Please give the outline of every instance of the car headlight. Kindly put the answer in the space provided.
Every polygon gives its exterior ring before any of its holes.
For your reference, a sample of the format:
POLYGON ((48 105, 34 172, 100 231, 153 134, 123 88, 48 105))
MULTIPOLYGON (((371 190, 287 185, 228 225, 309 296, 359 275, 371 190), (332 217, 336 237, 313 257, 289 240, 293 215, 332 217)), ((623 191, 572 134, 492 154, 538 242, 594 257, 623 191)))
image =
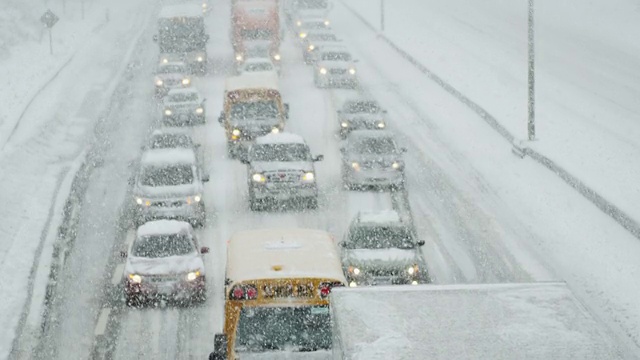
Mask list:
POLYGON ((348 122, 344 121, 345 122, 341 122, 341 127, 343 128, 347 128, 349 126, 348 122))
POLYGON ((138 205, 142 205, 143 203, 143 199, 139 197, 136 197, 135 200, 138 205))
POLYGON ((241 54, 236 54, 235 58, 237 62, 238 61, 242 61, 243 57, 241 54))
POLYGON ((271 133, 276 134, 278 134, 280 131, 281 130, 277 127, 273 127, 271 131, 271 133))
POLYGON ((204 59, 203 56, 199 56, 195 59, 199 62, 203 62, 204 59))
POLYGON ((198 107, 195 111, 197 114, 203 114, 204 110, 202 107, 198 107))
POLYGON ((172 115, 172 111, 170 109, 166 109, 164 112, 165 115, 168 116, 172 115))
POLYGON ((272 57, 277 61, 281 60, 281 58, 280 54, 276 54, 272 57))
POLYGON ((296 21, 296 25, 299 26, 303 25, 302 24, 302 22, 300 21, 296 21))
POLYGON ((161 86, 163 85, 163 81, 159 79, 158 79, 155 84, 157 85, 155 86, 161 86))
POLYGON ((168 59, 167 58, 163 58, 162 61, 162 63, 166 64, 167 62, 168 64, 168 59))
POLYGON ((355 275, 359 275, 361 271, 360 270, 360 269, 356 267, 350 266, 349 268, 349 272, 355 275))
POLYGON ((200 275, 201 274, 200 271, 196 271, 192 272, 189 272, 186 277, 186 278, 188 281, 192 281, 198 278, 200 275))
POLYGON ((189 85, 190 83, 190 79, 188 78, 186 78, 182 80, 182 84, 185 85, 189 85))
POLYGON ((351 281, 349 284, 349 287, 357 287, 357 283, 355 281, 351 281))
POLYGON ((315 174, 312 172, 307 172, 302 176, 302 180, 304 181, 311 182, 315 180, 315 174))
POLYGON ((255 182, 259 183, 263 183, 266 181, 266 177, 262 174, 260 173, 256 173, 252 175, 252 180, 255 182))
POLYGON ((240 130, 236 129, 233 129, 232 134, 232 135, 239 136, 241 134, 240 130))
POLYGON ((315 46, 313 45, 309 45, 308 48, 309 51, 313 51, 315 48, 315 46))
POLYGON ((355 68, 351 68, 350 67, 349 72, 351 75, 355 75, 356 73, 356 72, 355 68))
POLYGON ((141 283, 142 281, 142 276, 141 276, 137 274, 129 274, 128 276, 131 281, 135 283, 141 283))
POLYGON ((201 195, 195 195, 194 197, 194 201, 196 202, 200 202, 202 199, 201 195))
POLYGON ((351 166, 354 170, 358 171, 360 170, 360 166, 359 163, 356 162, 352 162, 351 166))
POLYGON ((320 68, 319 72, 324 75, 325 74, 327 73, 327 69, 325 68, 320 68))
POLYGON ((329 26, 330 25, 330 21, 326 20, 325 19, 324 24, 325 26, 329 26))
POLYGON ((378 128, 382 129, 386 127, 386 124, 385 123, 381 121, 381 123, 380 121, 377 125, 378 128))
POLYGON ((419 269, 418 265, 413 265, 408 268, 407 268, 406 272, 410 275, 412 275, 417 274, 419 269))
POLYGON ((306 38, 307 35, 308 34, 303 32, 299 34, 299 37, 303 39, 306 38))
POLYGON ((398 170, 396 169, 400 169, 402 166, 402 164, 398 162, 393 162, 391 165, 392 168, 398 170))

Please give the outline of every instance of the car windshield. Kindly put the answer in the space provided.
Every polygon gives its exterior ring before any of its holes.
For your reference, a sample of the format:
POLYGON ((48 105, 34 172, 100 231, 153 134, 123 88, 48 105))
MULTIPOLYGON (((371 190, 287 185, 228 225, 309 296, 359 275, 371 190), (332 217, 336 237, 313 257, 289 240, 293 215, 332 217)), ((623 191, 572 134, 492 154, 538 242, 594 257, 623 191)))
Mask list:
POLYGON ((353 249, 378 249, 391 248, 410 249, 415 247, 413 236, 410 230, 401 226, 355 226, 350 229, 348 240, 346 243, 347 247, 353 249))
POLYGON ((282 161, 286 162, 291 161, 311 161, 311 155, 308 147, 304 144, 261 144, 257 145, 253 145, 251 148, 249 157, 251 161, 282 161))
POLYGON ((254 63, 246 64, 244 68, 244 71, 251 72, 273 71, 273 65, 269 63, 265 62, 261 63, 254 63))
POLYGON ((349 53, 343 52, 326 52, 321 55, 322 60, 329 61, 351 61, 351 56, 349 53))
POLYGON ((357 113, 365 113, 374 114, 380 112, 380 108, 376 102, 370 101, 357 101, 355 102, 349 102, 345 104, 344 108, 344 112, 352 114, 357 113))
POLYGON ((244 353, 286 350, 305 352, 330 349, 332 341, 329 310, 328 306, 306 306, 304 307, 243 307, 240 313, 235 342, 235 350, 239 353, 244 353))
POLYGON ((312 21, 303 21, 301 25, 302 29, 322 29, 327 28, 327 26, 323 20, 316 20, 312 21))
POLYGON ((267 120, 276 118, 279 113, 278 108, 275 101, 272 100, 268 101, 258 101, 234 103, 231 108, 230 116, 233 121, 262 120, 267 120))
POLYGON ((150 139, 149 148, 152 149, 181 148, 193 148, 193 143, 191 137, 185 134, 158 134, 160 135, 155 135, 150 139))
POLYGON ((198 94, 193 92, 183 92, 179 93, 173 93, 169 94, 168 99, 168 101, 173 102, 193 102, 198 100, 198 94))
POLYGON ((161 234, 138 237, 135 241, 132 248, 132 255, 137 257, 152 258, 162 258, 172 256, 176 256, 185 255, 193 252, 196 250, 191 236, 185 232, 173 234, 161 234))
POLYGON ((328 0, 297 0, 297 6, 301 9, 324 9, 328 7, 328 0))
POLYGON ((375 154, 379 155, 386 154, 393 154, 397 153, 395 143, 392 138, 384 137, 373 137, 371 138, 364 138, 358 139, 352 143, 352 149, 355 153, 364 154, 375 154))
POLYGON ((160 66, 157 71, 158 74, 181 73, 180 74, 186 73, 186 69, 182 66, 178 65, 166 65, 164 66, 160 66))
POLYGON ((154 166, 145 168, 142 173, 140 183, 144 186, 156 187, 165 186, 174 186, 192 184, 194 180, 194 174, 191 165, 175 165, 171 166, 156 167, 154 166))
POLYGON ((272 37, 272 33, 270 30, 266 29, 243 29, 241 32, 242 39, 245 40, 270 40, 272 37))
POLYGON ((310 41, 325 41, 329 42, 333 41, 337 41, 337 37, 333 34, 312 33, 308 34, 307 39, 310 41))

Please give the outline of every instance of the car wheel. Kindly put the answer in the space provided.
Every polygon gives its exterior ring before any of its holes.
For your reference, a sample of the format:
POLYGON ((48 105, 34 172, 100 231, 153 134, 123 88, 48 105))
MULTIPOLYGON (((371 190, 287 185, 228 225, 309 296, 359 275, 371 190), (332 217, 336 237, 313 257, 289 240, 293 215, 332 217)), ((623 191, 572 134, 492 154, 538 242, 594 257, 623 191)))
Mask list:
POLYGON ((261 211, 262 209, 262 204, 257 200, 253 198, 250 198, 249 203, 251 211, 261 211))
POLYGON ((126 296, 126 305, 129 307, 134 307, 138 308, 142 307, 143 303, 142 298, 138 295, 133 295, 129 294, 127 295, 126 296))
POLYGON ((317 209, 318 207, 318 201, 316 197, 312 197, 307 200, 307 208, 313 210, 317 209))

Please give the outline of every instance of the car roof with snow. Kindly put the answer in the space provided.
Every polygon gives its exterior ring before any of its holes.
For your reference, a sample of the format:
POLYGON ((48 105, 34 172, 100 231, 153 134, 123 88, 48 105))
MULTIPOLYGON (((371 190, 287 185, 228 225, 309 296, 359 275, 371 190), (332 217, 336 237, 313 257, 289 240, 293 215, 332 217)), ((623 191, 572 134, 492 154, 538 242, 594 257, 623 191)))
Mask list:
POLYGON ((160 12, 159 17, 160 18, 185 17, 203 17, 202 7, 196 4, 175 4, 173 5, 167 5, 163 6, 160 12))
POLYGON ((340 259, 333 238, 329 233, 319 230, 295 228, 280 228, 242 231, 235 233, 228 242, 227 267, 227 277, 233 283, 261 279, 281 279, 299 277, 332 279, 346 283, 340 259))
POLYGON ((270 58, 264 57, 252 57, 245 60, 244 64, 264 63, 266 63, 273 64, 273 63, 270 58))
POLYGON ((227 92, 232 91, 248 89, 268 89, 279 90, 277 74, 270 72, 255 72, 253 73, 244 73, 239 76, 235 76, 227 78, 225 87, 227 92))
POLYGON ((334 289, 330 296, 332 321, 334 328, 334 353, 341 352, 343 359, 508 359, 622 359, 623 346, 605 326, 592 317, 564 283, 547 283, 392 286, 334 289))
POLYGON ((383 210, 381 211, 363 211, 359 212, 356 218, 359 223, 372 224, 394 224, 401 225, 401 219, 398 213, 394 210, 383 210))
POLYGON ((306 144, 306 143, 303 137, 299 135, 287 132, 283 132, 281 133, 270 133, 266 135, 256 138, 255 143, 258 144, 306 144))
POLYGON ((180 61, 170 61, 168 62, 162 62, 158 64, 159 69, 160 68, 172 66, 179 66, 185 68, 186 71, 186 65, 184 62, 180 61))
POLYGON ((179 148, 169 148, 167 149, 154 149, 145 151, 142 156, 141 165, 162 166, 177 164, 187 164, 196 165, 196 159, 193 149, 179 148))
POLYGON ((187 222, 174 220, 153 220, 145 223, 139 227, 136 232, 136 236, 140 237, 158 235, 163 235, 176 234, 181 232, 185 232, 192 233, 193 229, 191 225, 187 222))

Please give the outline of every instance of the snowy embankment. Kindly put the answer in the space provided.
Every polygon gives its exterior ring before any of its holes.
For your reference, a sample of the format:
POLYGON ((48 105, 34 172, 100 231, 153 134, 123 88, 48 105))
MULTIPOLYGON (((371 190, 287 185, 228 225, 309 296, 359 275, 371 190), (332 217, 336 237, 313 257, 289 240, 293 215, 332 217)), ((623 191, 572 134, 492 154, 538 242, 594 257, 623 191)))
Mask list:
POLYGON ((12 18, 0 27, 1 75, 7 86, 0 89, 0 95, 6 100, 0 113, 0 199, 3 205, 0 210, 0 275, 0 298, 4 299, 0 312, 0 358, 5 358, 11 351, 16 331, 37 330, 48 273, 64 205, 74 174, 84 160, 83 152, 101 135, 92 131, 103 113, 107 111, 118 75, 124 70, 138 28, 149 16, 144 10, 146 1, 132 3, 125 0, 118 0, 109 4, 102 2, 86 2, 83 20, 80 2, 67 1, 65 10, 52 3, 48 4, 61 19, 54 29, 54 56, 49 55, 47 33, 40 34, 39 16, 46 10, 45 4, 27 7, 19 2, 10 2, 5 8, 12 18))
MULTIPOLYGON (((640 63, 640 46, 634 37, 640 30, 636 20, 640 7, 632 0, 617 1, 615 6, 604 0, 585 3, 536 1, 536 49, 537 141, 524 143, 554 161, 639 222, 640 210, 636 205, 640 200, 640 164, 636 160, 640 155, 640 124, 636 120, 640 114, 640 76, 634 70, 640 63)), ((526 139, 527 105, 527 1, 493 0, 481 3, 465 0, 445 3, 431 0, 408 0, 400 7, 387 2, 385 9, 385 36, 492 115, 518 139, 526 139)), ((375 27, 380 25, 380 7, 366 0, 345 0, 375 27)))

